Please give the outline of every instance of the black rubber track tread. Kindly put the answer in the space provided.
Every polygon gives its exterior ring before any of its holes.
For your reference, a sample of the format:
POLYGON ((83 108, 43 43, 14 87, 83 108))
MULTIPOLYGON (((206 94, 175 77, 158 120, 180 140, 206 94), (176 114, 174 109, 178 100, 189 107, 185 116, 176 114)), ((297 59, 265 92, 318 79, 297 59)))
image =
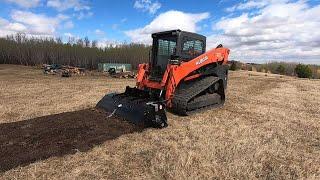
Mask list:
POLYGON ((195 110, 200 108, 209 106, 213 104, 219 104, 221 101, 221 96, 216 93, 212 93, 214 94, 207 94, 197 97, 188 103, 187 110, 190 111, 195 110))
MULTIPOLYGON (((220 101, 220 104, 214 103, 205 106, 201 106, 201 103, 199 103, 199 108, 191 111, 188 111, 188 102, 202 92, 215 83, 219 80, 219 78, 214 76, 210 76, 200 79, 198 79, 195 81, 181 84, 177 89, 174 95, 172 102, 172 107, 171 111, 180 115, 189 115, 189 114, 202 109, 213 106, 214 105, 215 107, 220 106, 223 102, 220 101)), ((202 100, 201 96, 196 98, 201 98, 202 100)))

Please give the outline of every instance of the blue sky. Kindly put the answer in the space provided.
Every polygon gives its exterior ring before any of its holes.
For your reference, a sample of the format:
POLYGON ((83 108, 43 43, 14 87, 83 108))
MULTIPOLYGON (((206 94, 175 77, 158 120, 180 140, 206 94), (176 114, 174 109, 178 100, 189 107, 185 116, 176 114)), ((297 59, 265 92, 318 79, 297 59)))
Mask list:
POLYGON ((32 36, 45 36, 62 37, 66 40, 71 36, 75 38, 88 36, 92 40, 99 40, 99 45, 104 46, 110 43, 127 42, 133 42, 150 43, 150 34, 157 31, 179 28, 183 30, 191 31, 206 35, 209 48, 221 43, 231 48, 232 58, 253 62, 263 62, 275 60, 300 62, 315 63, 320 64, 320 11, 319 0, 245 0, 241 1, 227 0, 205 0, 201 1, 181 0, 168 1, 162 0, 121 0, 117 1, 87 0, 0 0, 0 36, 22 32, 32 36))
POLYGON ((91 8, 89 10, 75 11, 72 7, 63 11, 58 8, 48 7, 48 1, 39 1, 39 4, 30 8, 20 5, 11 1, 1 0, 1 4, 0 17, 7 19, 9 19, 13 10, 18 10, 29 11, 38 14, 44 14, 49 17, 54 17, 58 14, 64 14, 71 17, 71 20, 73 24, 73 28, 58 28, 56 34, 61 36, 65 33, 70 33, 76 36, 82 37, 87 36, 91 39, 95 39, 108 38, 123 41, 130 41, 129 37, 125 35, 124 31, 141 27, 152 21, 157 15, 170 10, 176 10, 190 13, 209 12, 213 15, 198 24, 202 25, 207 24, 208 26, 199 33, 207 34, 211 31, 209 25, 220 18, 225 14, 224 8, 234 5, 237 1, 228 0, 222 1, 207 0, 200 3, 194 0, 180 1, 150 1, 153 3, 157 2, 161 4, 161 7, 156 12, 151 13, 144 9, 134 8, 135 0, 104 1, 104 0, 78 1, 91 8), (95 32, 96 29, 103 31, 105 35, 100 34, 95 32), (85 14, 83 18, 78 19, 81 13, 85 14))

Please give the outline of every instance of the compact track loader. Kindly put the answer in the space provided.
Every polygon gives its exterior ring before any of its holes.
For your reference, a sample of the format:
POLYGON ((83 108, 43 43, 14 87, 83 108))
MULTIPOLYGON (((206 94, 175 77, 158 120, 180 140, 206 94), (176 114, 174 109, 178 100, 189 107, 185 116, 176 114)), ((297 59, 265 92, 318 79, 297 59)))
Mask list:
POLYGON ((131 88, 127 86, 125 92, 118 94, 116 93, 108 94, 98 102, 97 107, 127 120, 136 124, 141 124, 154 127, 162 128, 167 126, 167 119, 165 111, 166 109, 174 113, 181 115, 186 115, 203 109, 222 106, 225 101, 225 91, 227 87, 228 73, 228 65, 227 65, 229 50, 221 45, 212 50, 206 51, 206 37, 198 34, 177 30, 171 30, 152 34, 153 41, 152 50, 150 54, 149 63, 140 64, 136 81, 136 87, 131 88))

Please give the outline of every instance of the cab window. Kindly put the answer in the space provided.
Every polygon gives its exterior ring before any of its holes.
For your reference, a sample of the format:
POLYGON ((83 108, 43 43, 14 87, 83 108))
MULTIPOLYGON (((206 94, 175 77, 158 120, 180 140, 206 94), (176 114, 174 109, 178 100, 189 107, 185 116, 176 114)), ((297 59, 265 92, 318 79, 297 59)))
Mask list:
POLYGON ((204 46, 202 41, 198 40, 188 40, 190 39, 183 41, 182 52, 183 54, 192 56, 193 57, 197 56, 203 53, 204 49, 204 46))
POLYGON ((167 40, 163 39, 159 39, 158 42, 158 55, 163 56, 169 56, 175 53, 174 52, 174 51, 176 47, 176 42, 174 41, 167 40))

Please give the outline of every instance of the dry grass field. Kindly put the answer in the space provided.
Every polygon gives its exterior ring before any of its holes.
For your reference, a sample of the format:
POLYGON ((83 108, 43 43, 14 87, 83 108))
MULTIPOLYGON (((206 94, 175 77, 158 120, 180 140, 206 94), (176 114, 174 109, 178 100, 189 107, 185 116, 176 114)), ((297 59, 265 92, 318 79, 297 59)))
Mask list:
POLYGON ((86 76, 66 78, 42 74, 41 70, 30 67, 7 65, 0 65, 0 179, 165 179, 316 179, 320 179, 320 81, 294 78, 240 71, 230 73, 226 104, 223 108, 206 111, 186 117, 181 117, 168 113, 169 127, 164 129, 143 129, 115 118, 108 119, 105 114, 96 112, 93 108, 97 102, 106 92, 123 91, 126 85, 134 85, 134 79, 112 79, 101 76, 86 76))

